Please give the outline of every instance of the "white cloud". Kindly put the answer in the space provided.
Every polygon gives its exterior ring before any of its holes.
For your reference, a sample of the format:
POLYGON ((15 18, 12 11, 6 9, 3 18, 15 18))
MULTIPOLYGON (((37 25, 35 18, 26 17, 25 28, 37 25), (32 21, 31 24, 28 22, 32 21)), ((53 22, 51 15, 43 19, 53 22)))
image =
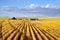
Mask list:
POLYGON ((31 8, 35 8, 38 7, 34 4, 31 4, 30 7, 31 8))
POLYGON ((0 8, 4 11, 18 11, 19 9, 20 8, 8 6, 3 6, 0 8))
POLYGON ((59 9, 60 7, 60 6, 58 6, 51 4, 47 4, 44 6, 40 6, 43 8, 52 8, 59 9))
MULTIPOLYGON (((57 9, 50 9, 50 8, 59 8, 58 6, 54 6, 54 5, 48 4, 44 6, 39 6, 35 4, 31 4, 25 8, 21 9, 17 7, 12 7, 12 6, 2 6, 2 10, 7 12, 15 12, 16 13, 17 12, 17 13, 23 13, 24 14, 24 13, 31 13, 35 15, 35 14, 38 14, 38 15, 41 14, 41 15, 59 15, 60 12, 60 10, 57 9), (48 8, 48 9, 45 9, 45 8, 48 8), (39 7, 39 9, 37 9, 39 7), (26 8, 28 8, 27 10, 26 8), (43 8, 40 8, 43 7, 43 8), (35 8, 36 8, 36 9, 35 8)), ((30 15, 30 14, 29 14, 30 15)))
POLYGON ((10 9, 9 6, 2 6, 1 9, 4 10, 9 10, 10 9))
POLYGON ((45 8, 49 8, 53 6, 51 4, 47 4, 46 6, 45 4, 45 8))
MULTIPOLYGON (((35 4, 31 4, 27 6, 25 6, 25 11, 27 9, 28 10, 38 8, 50 8, 59 9, 60 7, 60 6, 57 6, 49 4, 43 6, 39 6, 35 4)), ((2 8, 1 9, 5 11, 16 11, 18 12, 23 11, 17 7, 8 6, 6 5, 7 6, 2 6, 2 8)))
POLYGON ((60 9, 60 6, 55 5, 51 4, 41 5, 31 4, 27 6, 24 7, 27 9, 34 9, 39 7, 44 8, 49 8, 60 9))
POLYGON ((28 9, 33 9, 38 7, 39 6, 35 4, 31 4, 27 6, 24 7, 28 9))

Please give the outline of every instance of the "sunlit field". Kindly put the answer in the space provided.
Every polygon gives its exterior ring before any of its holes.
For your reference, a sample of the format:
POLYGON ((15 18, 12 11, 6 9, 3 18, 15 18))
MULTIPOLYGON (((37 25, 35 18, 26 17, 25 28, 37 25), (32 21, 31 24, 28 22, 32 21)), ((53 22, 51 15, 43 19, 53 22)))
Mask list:
POLYGON ((13 17, 15 18, 10 17, 12 18, 0 18, 0 40, 60 40, 60 17, 38 17, 34 18, 36 17, 30 17, 32 18, 28 17, 18 17, 20 18, 16 17, 17 18, 13 17))

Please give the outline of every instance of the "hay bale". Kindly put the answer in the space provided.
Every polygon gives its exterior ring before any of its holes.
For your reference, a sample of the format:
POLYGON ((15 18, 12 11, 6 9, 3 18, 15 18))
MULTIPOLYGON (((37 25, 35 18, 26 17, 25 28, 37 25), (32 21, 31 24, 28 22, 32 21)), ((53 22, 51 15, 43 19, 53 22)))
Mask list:
POLYGON ((16 20, 16 18, 14 17, 11 19, 16 20))
POLYGON ((30 20, 38 20, 38 18, 30 18, 30 20))

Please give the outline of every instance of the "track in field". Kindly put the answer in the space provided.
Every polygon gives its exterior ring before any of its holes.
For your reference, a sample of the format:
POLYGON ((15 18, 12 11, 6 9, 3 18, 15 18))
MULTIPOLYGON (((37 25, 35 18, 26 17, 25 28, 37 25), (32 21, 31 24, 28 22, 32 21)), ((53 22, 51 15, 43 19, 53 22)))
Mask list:
POLYGON ((4 39, 2 37, 2 23, 5 21, 0 21, 0 40, 4 39))
POLYGON ((39 28, 36 24, 27 22, 22 22, 16 23, 18 22, 14 23, 9 21, 7 23, 6 21, 2 27, 2 32, 3 40, 58 40, 60 37, 59 35, 55 33, 52 33, 49 31, 53 29, 51 29, 45 30, 40 27, 39 28), (8 25, 8 26, 7 27, 7 25, 8 25))

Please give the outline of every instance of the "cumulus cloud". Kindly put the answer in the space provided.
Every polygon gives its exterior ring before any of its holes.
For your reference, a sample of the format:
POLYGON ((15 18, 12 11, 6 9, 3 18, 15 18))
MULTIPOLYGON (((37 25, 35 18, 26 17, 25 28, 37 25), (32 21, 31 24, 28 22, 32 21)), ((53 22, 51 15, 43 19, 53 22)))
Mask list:
POLYGON ((35 4, 31 4, 27 6, 24 7, 28 9, 33 9, 38 7, 39 6, 35 4))
POLYGON ((40 8, 38 9, 44 8, 42 9, 47 8, 51 9, 49 8, 54 9, 52 8, 57 9, 59 9, 60 7, 58 6, 53 5, 49 4, 43 6, 39 6, 35 4, 31 4, 27 6, 24 7, 26 8, 21 8, 21 9, 17 7, 6 6, 2 6, 2 10, 5 11, 12 12, 16 11, 14 12, 18 12, 25 11, 23 12, 28 11, 34 11, 32 12, 36 11, 37 13, 37 10, 35 9, 40 8), (32 10, 33 9, 35 10, 32 10))
POLYGON ((26 13, 30 14, 29 13, 36 15, 38 14, 39 15, 53 15, 51 16, 55 15, 59 15, 60 13, 60 9, 55 9, 59 7, 48 4, 42 7, 43 6, 39 6, 35 4, 30 4, 30 5, 24 8, 13 7, 9 6, 3 6, 2 9, 3 11, 10 12, 16 12, 24 14, 26 13))
POLYGON ((51 8, 53 6, 51 4, 47 4, 46 6, 45 4, 45 8, 51 8))
POLYGON ((40 7, 45 8, 51 8, 60 9, 60 6, 58 6, 51 4, 47 4, 40 7))
POLYGON ((32 4, 28 7, 32 8, 36 8, 37 6, 38 5, 32 4))
POLYGON ((7 6, 2 6, 1 10, 2 9, 4 11, 12 12, 11 11, 13 12, 14 11, 19 11, 19 8, 15 7, 7 6))
POLYGON ((49 8, 60 9, 60 6, 55 5, 51 4, 41 5, 31 4, 27 6, 25 6, 26 9, 30 9, 41 8, 39 7, 44 8, 49 8))

